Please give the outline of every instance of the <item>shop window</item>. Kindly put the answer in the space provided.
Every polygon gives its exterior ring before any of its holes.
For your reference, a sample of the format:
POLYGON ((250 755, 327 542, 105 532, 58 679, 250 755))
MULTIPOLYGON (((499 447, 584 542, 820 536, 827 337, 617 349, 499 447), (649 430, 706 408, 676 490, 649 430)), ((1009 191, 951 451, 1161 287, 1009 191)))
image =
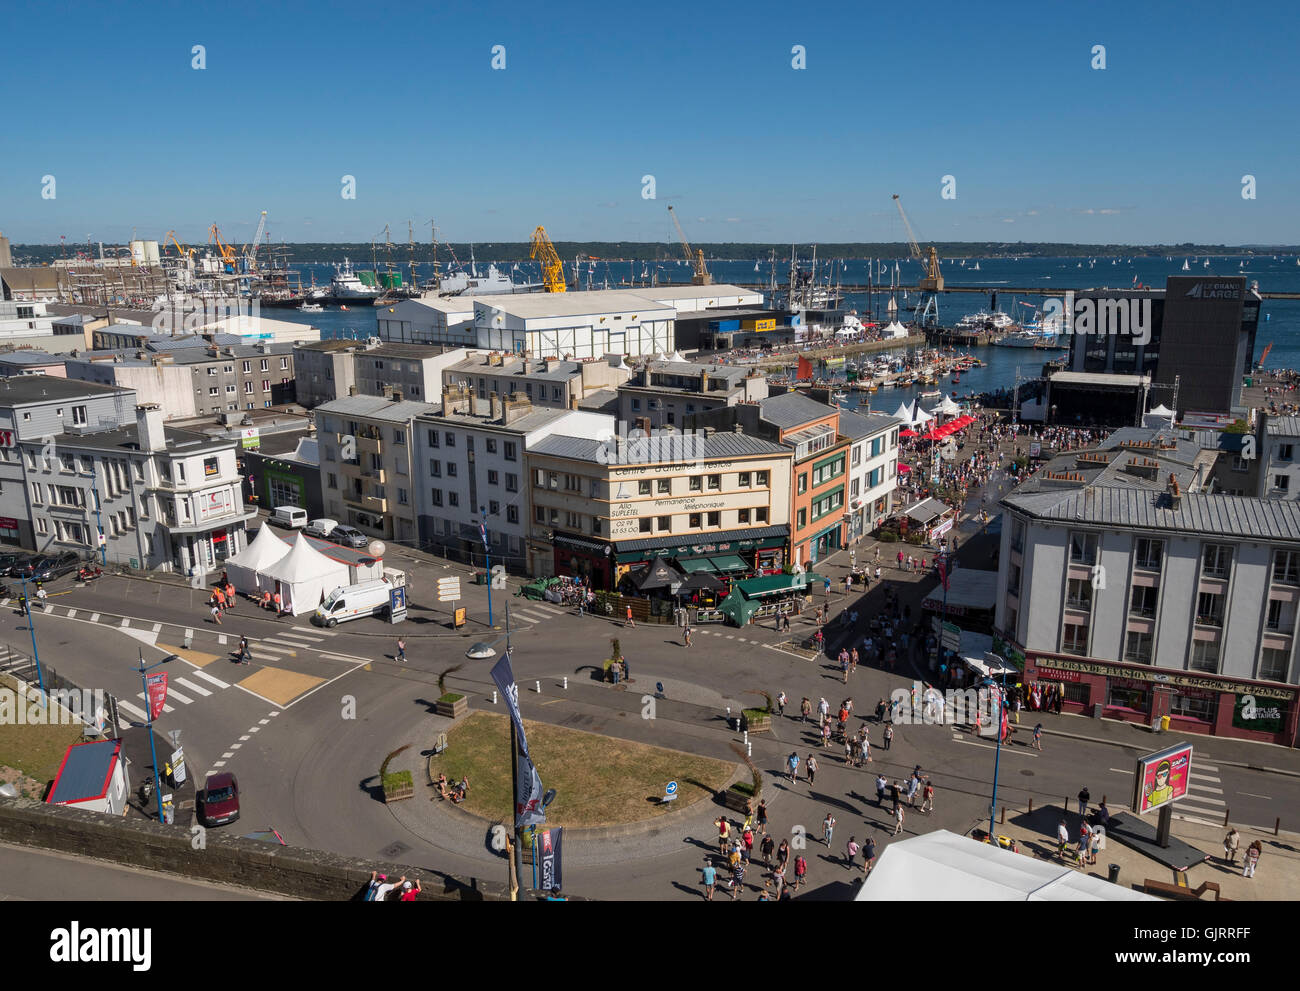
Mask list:
POLYGON ((1170 714, 1182 716, 1213 723, 1217 714, 1217 697, 1190 696, 1175 692, 1170 699, 1170 714))
POLYGON ((1149 690, 1124 683, 1116 684, 1112 678, 1109 685, 1107 702, 1107 706, 1118 707, 1145 713, 1148 709, 1149 690))

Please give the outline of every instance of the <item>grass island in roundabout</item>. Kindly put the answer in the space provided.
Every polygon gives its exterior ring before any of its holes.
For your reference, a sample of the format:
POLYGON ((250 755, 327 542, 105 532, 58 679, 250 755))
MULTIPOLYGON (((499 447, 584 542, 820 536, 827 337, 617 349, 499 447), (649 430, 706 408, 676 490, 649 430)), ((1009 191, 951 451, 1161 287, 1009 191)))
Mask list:
MULTIPOLYGON (((547 811, 548 825, 574 828, 598 828, 649 820, 714 796, 733 777, 737 764, 626 740, 525 720, 530 752, 545 788, 556 789, 557 795, 547 811), (667 782, 678 782, 678 800, 661 804, 667 782)), ((467 775, 470 793, 459 808, 489 820, 511 821, 513 804, 509 720, 507 715, 480 711, 468 715, 447 732, 448 749, 428 760, 431 781, 443 772, 451 784, 467 775)))

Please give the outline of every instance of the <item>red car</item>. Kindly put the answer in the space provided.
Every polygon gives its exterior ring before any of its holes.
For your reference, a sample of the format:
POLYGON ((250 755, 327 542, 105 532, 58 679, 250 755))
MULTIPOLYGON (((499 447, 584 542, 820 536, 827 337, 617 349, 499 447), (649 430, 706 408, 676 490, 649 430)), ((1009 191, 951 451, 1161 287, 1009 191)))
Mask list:
POLYGON ((197 812, 200 823, 207 826, 216 826, 231 823, 238 819, 240 814, 239 791, 238 783, 234 774, 227 772, 208 774, 203 791, 197 797, 197 812))

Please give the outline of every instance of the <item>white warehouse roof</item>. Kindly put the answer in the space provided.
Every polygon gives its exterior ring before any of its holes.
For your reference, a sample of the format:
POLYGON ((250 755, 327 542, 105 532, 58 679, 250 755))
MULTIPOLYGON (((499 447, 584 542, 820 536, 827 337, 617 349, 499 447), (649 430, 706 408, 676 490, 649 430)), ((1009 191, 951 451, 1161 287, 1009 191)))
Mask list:
POLYGON ((474 297, 474 312, 503 313, 523 319, 533 319, 553 317, 601 315, 611 313, 653 313, 658 320, 675 316, 673 307, 628 290, 598 290, 589 292, 512 294, 474 297))

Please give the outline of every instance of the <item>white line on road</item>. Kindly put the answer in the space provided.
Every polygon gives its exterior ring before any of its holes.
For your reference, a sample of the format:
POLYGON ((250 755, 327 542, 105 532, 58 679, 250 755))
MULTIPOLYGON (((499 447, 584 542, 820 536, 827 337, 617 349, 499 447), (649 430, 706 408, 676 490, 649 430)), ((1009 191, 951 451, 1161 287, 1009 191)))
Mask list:
POLYGON ((268 724, 269 723, 269 719, 261 719, 258 724, 263 726, 268 724))
POLYGON ((192 703, 192 699, 176 689, 173 684, 168 688, 167 697, 175 700, 187 705, 192 703))
MULTIPOLYGON (((163 708, 163 712, 165 713, 174 711, 172 706, 164 704, 163 708)), ((143 701, 145 700, 145 694, 142 692, 135 694, 137 698, 143 701)))
POLYGON ((239 743, 231 745, 231 750, 233 751, 241 748, 243 744, 239 743))
POLYGON ((275 717, 280 714, 280 710, 273 710, 267 714, 271 717, 275 717))
POLYGON ((228 641, 227 635, 223 634, 218 634, 218 645, 227 645, 228 641))
POLYGON ((239 738, 241 742, 245 742, 249 740, 251 736, 247 735, 244 735, 239 738))
POLYGON ((100 617, 100 613, 94 612, 90 618, 90 622, 95 623, 99 621, 100 617))
POLYGON ((1221 799, 1206 795, 1189 793, 1186 796, 1186 800, 1201 802, 1217 805, 1223 805, 1226 803, 1221 799))
POLYGON ((176 677, 175 682, 183 686, 190 691, 202 697, 206 697, 212 694, 210 690, 196 684, 182 677, 176 677))
POLYGON ((224 767, 226 762, 224 761, 218 761, 214 762, 213 767, 214 769, 224 767))
POLYGON ((1189 788, 1219 794, 1223 794, 1223 790, 1221 788, 1217 788, 1210 786, 1199 784, 1194 780, 1189 783, 1189 788))
POLYGON ((1199 761, 1196 765, 1197 771, 1202 770, 1216 771, 1220 770, 1217 766, 1213 766, 1199 761))
POLYGON ((1196 824, 1218 827, 1222 827, 1222 820, 1209 820, 1197 817, 1189 816, 1178 813, 1174 813, 1173 818, 1196 824))
POLYGON ((1124 774, 1129 774, 1133 773, 1133 768, 1125 769, 1109 768, 1108 770, 1112 772, 1124 774))
POLYGON ((319 636, 330 637, 338 636, 338 633, 316 628, 303 628, 293 627, 292 629, 298 632, 309 633, 319 636))
POLYGON ((152 632, 157 633, 162 630, 162 623, 154 623, 152 627, 152 632))
POLYGON ((223 759, 228 759, 234 757, 233 751, 228 751, 222 755, 223 759))
POLYGON ((257 651, 260 653, 276 655, 293 655, 294 651, 285 648, 265 646, 264 642, 258 642, 257 651))
POLYGON ((727 634, 726 639, 730 640, 734 640, 736 636, 732 635, 728 635, 727 634))
POLYGON ((1253 797, 1258 798, 1264 800, 1272 800, 1272 796, 1266 796, 1253 793, 1239 792, 1238 794, 1245 796, 1253 797))
POLYGON ((42 607, 43 613, 48 614, 52 612, 54 608, 51 604, 47 604, 42 607))
POLYGON ((0 607, 7 606, 11 601, 11 597, 6 597, 0 600, 0 607))
POLYGON ((292 641, 270 637, 260 638, 258 642, 264 644, 275 644, 282 646, 293 648, 301 648, 303 644, 292 641))
POLYGON ((259 732, 261 728, 260 726, 254 726, 249 728, 249 732, 250 734, 259 732))
POLYGON ((229 684, 207 673, 201 669, 196 669, 193 674, 215 685, 221 689, 230 688, 229 684))
MULTIPOLYGON (((956 741, 965 745, 979 747, 985 749, 998 749, 995 744, 978 743, 973 741, 962 739, 954 738, 956 741)), ((1038 753, 1027 753, 1021 750, 1010 747, 1003 747, 1003 752, 1037 759, 1039 755, 1038 753)))
POLYGON ((125 710, 128 714, 133 716, 141 722, 147 722, 147 716, 145 712, 131 703, 124 700, 118 700, 118 709, 125 710))
POLYGON ((1191 805, 1184 801, 1178 803, 1176 808, 1181 809, 1186 812, 1199 813, 1209 815, 1216 815, 1221 814, 1223 810, 1219 810, 1191 805))
MULTIPOLYGON (((68 614, 68 618, 74 618, 77 614, 78 610, 76 609, 69 609, 68 614)), ((0 605, 4 605, 1 602, 0 605)))
POLYGON ((130 619, 123 617, 120 623, 119 627, 123 629, 130 627, 130 619))

